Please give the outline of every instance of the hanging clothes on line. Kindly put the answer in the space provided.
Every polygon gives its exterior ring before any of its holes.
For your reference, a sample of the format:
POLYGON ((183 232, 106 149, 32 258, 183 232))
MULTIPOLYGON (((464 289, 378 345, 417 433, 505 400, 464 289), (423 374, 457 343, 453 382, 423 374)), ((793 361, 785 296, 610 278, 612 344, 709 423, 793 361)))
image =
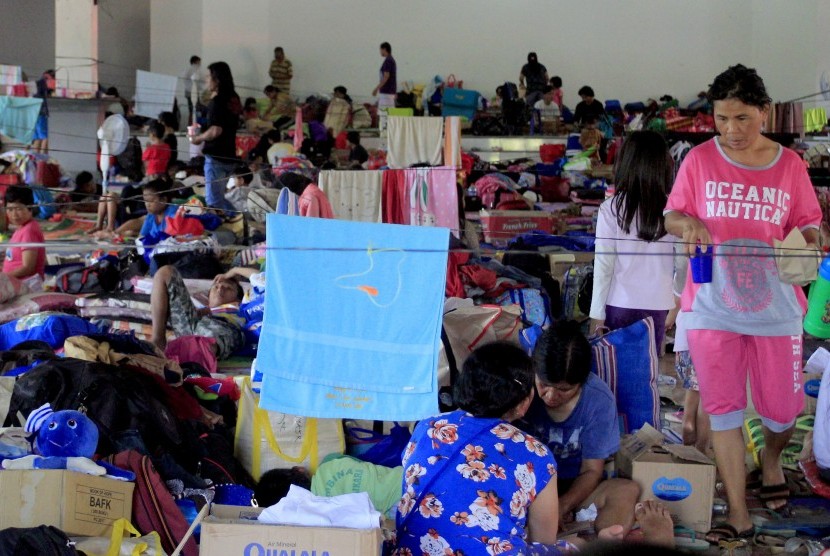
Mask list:
POLYGON ((459 223, 458 200, 455 169, 448 167, 438 167, 436 168, 411 168, 404 170, 404 175, 406 191, 409 202, 409 224, 413 225, 449 228, 455 236, 459 237, 459 223))
POLYGON ((327 170, 321 172, 319 178, 319 187, 327 196, 334 212, 335 218, 342 220, 382 223, 382 193, 383 171, 337 170, 327 170))
POLYGON ((387 161, 390 168, 406 168, 416 164, 427 164, 433 167, 441 164, 443 145, 443 135, 444 119, 439 117, 399 117, 391 116, 388 118, 387 131, 388 144, 387 161))
POLYGON ((15 140, 25 144, 31 143, 33 134, 43 100, 39 98, 16 97, 10 96, 0 96, 0 132, 15 140))
POLYGON ((270 346, 258 353, 256 368, 264 374, 259 407, 307 417, 394 420, 418 420, 437 411, 437 373, 449 237, 445 229, 297 218, 273 214, 267 216, 266 299, 260 344, 270 346))
POLYGON ((827 124, 827 114, 825 108, 819 107, 815 108, 805 109, 803 114, 804 130, 805 133, 813 133, 822 131, 827 124))
POLYGON ((444 133, 444 165, 450 167, 461 168, 461 116, 450 116, 445 118, 444 133))

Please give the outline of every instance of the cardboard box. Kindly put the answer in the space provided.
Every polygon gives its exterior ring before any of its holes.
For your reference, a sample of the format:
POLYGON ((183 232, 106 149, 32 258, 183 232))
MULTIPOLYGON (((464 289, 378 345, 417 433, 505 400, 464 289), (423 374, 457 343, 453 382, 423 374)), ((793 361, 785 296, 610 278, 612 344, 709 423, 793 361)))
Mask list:
POLYGON ((516 236, 532 231, 540 231, 552 233, 555 228, 556 218, 550 213, 543 211, 522 210, 504 211, 483 209, 481 213, 481 225, 485 242, 500 246, 505 245, 516 236))
POLYGON ((380 556, 382 539, 380 527, 371 530, 259 524, 255 519, 262 509, 214 505, 201 525, 200 556, 376 556, 380 556))
POLYGON ((43 524, 55 526, 71 536, 110 536, 112 523, 122 517, 130 520, 134 483, 93 476, 77 472, 58 470, 2 470, 0 474, 0 492, 3 502, 0 512, 0 529, 11 527, 33 527, 43 524))
POLYGON ((559 280, 560 284, 564 284, 565 273, 573 266, 585 265, 593 263, 594 259, 594 252, 589 252, 559 251, 561 252, 548 253, 547 256, 550 266, 550 273, 553 278, 559 280))
POLYGON ((640 431, 624 438, 615 459, 618 472, 621 477, 632 479, 640 485, 642 491, 640 500, 657 499, 669 509, 676 524, 682 525, 704 534, 710 529, 716 472, 715 463, 693 447, 674 444, 664 444, 666 438, 660 432, 646 424, 640 431))

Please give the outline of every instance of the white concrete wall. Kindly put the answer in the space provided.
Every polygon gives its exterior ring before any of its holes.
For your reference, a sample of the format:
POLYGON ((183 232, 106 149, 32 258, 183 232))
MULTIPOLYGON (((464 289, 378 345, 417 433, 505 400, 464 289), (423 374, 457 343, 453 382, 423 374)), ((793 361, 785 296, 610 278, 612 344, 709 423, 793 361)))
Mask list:
POLYGON ((55 67, 55 0, 35 0, 21 1, 7 0, 0 3, 2 7, 2 17, 0 17, 0 63, 22 66, 24 71, 30 79, 38 79, 44 70, 55 67))
MULTIPOLYGON (((668 93, 688 102, 727 66, 739 62, 757 66, 775 99, 785 100, 806 94, 816 87, 817 42, 825 34, 819 29, 821 12, 828 12, 820 0, 625 0, 419 0, 351 0, 342 3, 325 0, 193 0, 170 2, 153 0, 153 36, 173 37, 183 31, 191 49, 179 50, 180 67, 198 42, 191 31, 201 22, 201 50, 205 63, 221 59, 230 63, 242 97, 258 92, 269 81, 267 70, 274 46, 283 45, 296 70, 292 89, 298 96, 330 91, 335 85, 344 84, 355 99, 366 99, 376 83, 380 62, 377 45, 385 40, 392 44, 400 80, 426 81, 436 74, 455 73, 468 87, 491 95, 496 85, 506 80, 516 81, 527 52, 534 49, 551 74, 559 74, 565 82, 565 102, 573 106, 578 100, 576 92, 583 83, 592 85, 601 99, 639 100, 668 93), (182 20, 188 21, 188 28, 182 31, 182 20)), ((172 47, 153 39, 152 71, 166 71, 161 59, 170 57, 172 47)))
POLYGON ((103 62, 99 67, 99 81, 104 87, 115 86, 123 97, 130 98, 135 94, 135 69, 150 70, 151 20, 150 0, 98 0, 99 44, 99 59, 103 62))

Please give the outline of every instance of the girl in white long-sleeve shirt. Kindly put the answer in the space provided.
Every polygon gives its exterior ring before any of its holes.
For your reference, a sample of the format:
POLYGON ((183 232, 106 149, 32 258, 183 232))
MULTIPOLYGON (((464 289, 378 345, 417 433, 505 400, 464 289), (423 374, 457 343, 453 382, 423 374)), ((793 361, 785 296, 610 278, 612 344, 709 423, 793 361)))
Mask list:
POLYGON ((673 177, 673 164, 665 141, 659 133, 648 131, 633 132, 623 145, 615 171, 615 195, 600 206, 596 234, 593 290, 590 314, 593 332, 604 326, 612 330, 622 328, 649 316, 654 320, 657 350, 660 354, 665 333, 665 321, 669 310, 675 306, 672 291, 674 237, 667 235, 664 227, 663 212, 673 177))

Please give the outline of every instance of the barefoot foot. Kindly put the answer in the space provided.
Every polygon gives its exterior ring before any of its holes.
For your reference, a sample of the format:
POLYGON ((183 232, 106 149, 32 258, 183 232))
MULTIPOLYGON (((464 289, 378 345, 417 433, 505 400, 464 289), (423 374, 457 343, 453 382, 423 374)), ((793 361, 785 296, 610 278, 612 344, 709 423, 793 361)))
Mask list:
POLYGON ((645 542, 651 544, 673 548, 675 544, 673 530, 673 522, 670 514, 664 505, 655 501, 649 500, 639 503, 635 507, 635 518, 643 532, 645 542))

